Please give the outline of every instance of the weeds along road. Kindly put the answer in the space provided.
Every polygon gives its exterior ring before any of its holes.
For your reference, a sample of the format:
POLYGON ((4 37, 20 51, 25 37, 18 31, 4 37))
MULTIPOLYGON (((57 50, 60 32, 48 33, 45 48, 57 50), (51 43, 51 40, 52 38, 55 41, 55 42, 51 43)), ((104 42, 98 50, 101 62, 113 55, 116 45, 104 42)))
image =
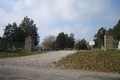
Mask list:
POLYGON ((120 80, 120 74, 109 73, 108 75, 108 73, 98 72, 92 72, 88 71, 76 70, 64 69, 58 68, 51 62, 56 62, 62 58, 70 54, 72 54, 76 52, 77 51, 53 51, 46 53, 42 54, 38 54, 34 55, 21 57, 9 58, 4 58, 0 59, 0 80, 120 80))

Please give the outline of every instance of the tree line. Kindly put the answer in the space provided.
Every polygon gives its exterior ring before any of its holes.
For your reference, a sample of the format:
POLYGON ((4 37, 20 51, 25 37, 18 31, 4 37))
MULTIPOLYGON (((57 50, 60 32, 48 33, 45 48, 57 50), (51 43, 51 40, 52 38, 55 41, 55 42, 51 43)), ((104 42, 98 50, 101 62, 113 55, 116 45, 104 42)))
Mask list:
POLYGON ((107 31, 105 27, 101 27, 98 31, 94 36, 94 39, 93 39, 95 42, 95 47, 101 48, 101 45, 105 46, 104 45, 104 35, 107 33, 112 34, 113 38, 116 40, 120 40, 120 20, 118 20, 118 22, 113 28, 109 28, 107 31))
POLYGON ((4 40, 4 41, 8 43, 13 42, 25 42, 25 38, 30 35, 30 36, 34 38, 35 43, 33 44, 37 45, 39 42, 39 34, 37 32, 38 28, 37 28, 35 23, 34 25, 34 21, 26 16, 25 16, 23 20, 22 20, 20 25, 18 27, 15 21, 13 24, 7 23, 9 24, 5 26, 4 32, 2 37, 4 40))
POLYGON ((50 35, 45 37, 42 43, 46 50, 47 48, 48 50, 51 49, 56 49, 60 50, 69 49, 73 49, 74 48, 79 50, 82 49, 87 49, 86 40, 85 39, 79 40, 75 40, 74 35, 72 32, 70 35, 63 33, 65 32, 60 32, 62 33, 59 33, 57 37, 50 35))
MULTIPOLYGON (((17 26, 16 22, 13 22, 13 24, 7 23, 9 24, 5 26, 3 35, 2 37, 6 43, 17 42, 25 42, 25 38, 30 35, 30 36, 34 38, 35 43, 33 44, 37 45, 39 42, 39 35, 37 31, 38 31, 38 27, 37 29, 36 24, 34 24, 34 21, 26 16, 24 18, 18 26, 17 26)), ((86 43, 87 43, 85 39, 79 40, 80 41, 75 41, 74 35, 72 32, 70 35, 63 33, 65 32, 60 32, 62 33, 59 33, 57 37, 51 35, 46 37, 45 38, 43 41, 43 45, 44 45, 49 48, 52 49, 65 49, 70 48, 83 49, 87 49, 87 47, 86 43)), ((104 45, 104 36, 106 33, 110 33, 112 34, 114 39, 119 40, 120 40, 120 20, 118 20, 118 22, 113 28, 109 28, 107 31, 105 27, 101 27, 98 31, 94 36, 94 39, 93 39, 95 42, 95 47, 101 48, 101 45, 105 46, 104 45)))
POLYGON ((46 49, 58 49, 62 50, 66 48, 66 49, 69 48, 73 48, 74 46, 75 41, 74 40, 74 35, 72 32, 68 37, 68 34, 64 34, 64 32, 60 32, 62 33, 59 33, 57 37, 50 35, 51 36, 46 36, 45 39, 44 39, 42 44, 44 45, 46 49))
MULTIPOLYGON (((15 21, 14 23, 13 21, 13 24, 7 23, 9 24, 5 26, 4 31, 2 38, 4 39, 4 41, 7 45, 15 42, 15 43, 19 42, 17 43, 21 43, 20 44, 25 42, 25 38, 30 35, 33 39, 34 37, 34 42, 35 40, 34 44, 37 45, 38 45, 40 36, 39 35, 37 31, 38 31, 38 27, 37 29, 36 24, 33 23, 35 22, 31 19, 27 17, 29 16, 25 16, 24 18, 18 26, 15 21)), ((46 49, 69 49, 67 48, 71 49, 75 48, 78 49, 84 49, 88 48, 86 46, 86 40, 84 39, 77 41, 75 41, 74 36, 74 34, 72 33, 69 35, 64 33, 64 32, 60 32, 62 33, 59 33, 57 37, 50 35, 51 36, 46 36, 43 41, 43 45, 47 48, 46 49)))

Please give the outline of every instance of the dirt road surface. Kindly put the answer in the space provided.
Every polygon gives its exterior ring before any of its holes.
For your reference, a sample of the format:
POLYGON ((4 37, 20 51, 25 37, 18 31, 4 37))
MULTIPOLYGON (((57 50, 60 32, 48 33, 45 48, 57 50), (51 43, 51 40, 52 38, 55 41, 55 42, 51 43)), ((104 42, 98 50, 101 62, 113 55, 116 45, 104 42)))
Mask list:
POLYGON ((120 80, 120 74, 114 73, 95 72, 87 71, 77 70, 63 69, 56 67, 57 66, 52 63, 52 62, 56 62, 64 57, 65 57, 70 54, 73 54, 77 51, 53 51, 46 53, 42 54, 38 54, 34 55, 21 57, 9 58, 1 58, 0 61, 0 80, 120 80))

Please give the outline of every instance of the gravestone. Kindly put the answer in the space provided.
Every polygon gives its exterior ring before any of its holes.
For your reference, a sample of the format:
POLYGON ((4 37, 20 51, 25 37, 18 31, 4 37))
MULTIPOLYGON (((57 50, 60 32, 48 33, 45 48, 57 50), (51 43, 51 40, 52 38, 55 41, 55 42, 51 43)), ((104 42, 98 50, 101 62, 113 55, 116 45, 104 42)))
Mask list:
POLYGON ((101 46, 101 50, 104 50, 104 46, 102 44, 101 46))
POLYGON ((112 50, 113 50, 113 38, 112 34, 108 33, 107 32, 104 36, 104 41, 105 51, 112 50))
POLYGON ((120 49, 120 42, 119 40, 118 49, 119 51, 120 49))
POLYGON ((29 36, 25 38, 25 51, 33 51, 34 49, 34 39, 30 36, 29 36))

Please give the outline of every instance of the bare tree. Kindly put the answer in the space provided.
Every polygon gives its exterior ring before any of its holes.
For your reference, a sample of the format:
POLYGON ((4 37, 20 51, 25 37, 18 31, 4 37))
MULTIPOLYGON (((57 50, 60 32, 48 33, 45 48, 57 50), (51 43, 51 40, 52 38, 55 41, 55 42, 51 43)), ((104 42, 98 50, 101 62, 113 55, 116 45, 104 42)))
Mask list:
POLYGON ((56 37, 52 35, 48 35, 50 36, 46 36, 43 41, 44 48, 46 49, 50 49, 52 42, 56 40, 56 37))

